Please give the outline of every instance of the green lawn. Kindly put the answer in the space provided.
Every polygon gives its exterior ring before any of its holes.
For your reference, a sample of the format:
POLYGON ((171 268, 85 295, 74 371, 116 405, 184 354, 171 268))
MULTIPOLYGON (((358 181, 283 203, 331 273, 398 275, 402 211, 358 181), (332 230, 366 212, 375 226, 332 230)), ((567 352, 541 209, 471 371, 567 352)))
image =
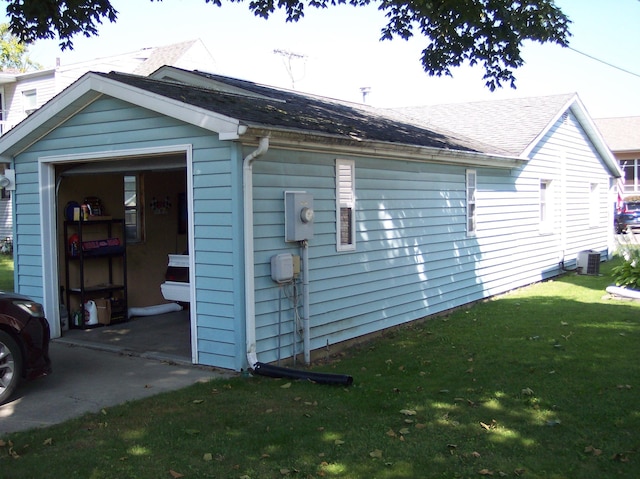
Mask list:
POLYGON ((14 264, 12 256, 4 255, 0 255, 0 290, 9 291, 14 291, 14 264))
POLYGON ((598 479, 614 477, 636 478, 640 469, 640 303, 604 298, 612 264, 601 264, 602 276, 577 276, 573 274, 525 288, 450 314, 390 332, 381 337, 329 358, 313 370, 352 374, 355 382, 350 388, 259 377, 220 380, 108 409, 53 427, 0 437, 0 476, 8 478, 238 478, 331 478, 368 479, 510 477, 549 479, 598 479))

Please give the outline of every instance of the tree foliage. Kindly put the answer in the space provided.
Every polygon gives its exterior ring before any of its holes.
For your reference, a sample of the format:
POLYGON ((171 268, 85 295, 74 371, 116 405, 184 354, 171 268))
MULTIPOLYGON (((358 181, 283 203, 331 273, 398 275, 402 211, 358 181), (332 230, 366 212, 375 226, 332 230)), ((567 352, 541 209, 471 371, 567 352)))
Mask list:
MULTIPOLYGON (((466 63, 483 65, 485 83, 492 90, 507 83, 515 87, 514 70, 525 64, 520 52, 524 41, 550 42, 564 46, 568 45, 570 19, 555 5, 554 0, 249 0, 249 8, 255 15, 266 19, 277 10, 284 10, 287 21, 299 21, 304 15, 305 7, 326 8, 346 3, 355 7, 375 4, 385 15, 387 23, 381 30, 381 41, 396 38, 409 39, 417 32, 425 37, 427 45, 422 51, 421 62, 426 73, 435 76, 452 76, 452 69, 466 63)), ((24 42, 58 37, 62 49, 73 48, 73 36, 80 34, 87 36, 97 35, 99 25, 106 19, 115 23, 118 13, 108 0, 6 0, 11 32, 24 42)), ((221 6, 223 0, 203 0, 214 5, 221 6)), ((239 3, 243 0, 227 0, 239 3)))
POLYGON ((38 64, 30 60, 28 56, 28 45, 20 41, 15 35, 11 34, 8 23, 2 23, 0 26, 0 70, 5 71, 9 71, 26 72, 30 70, 36 70, 40 68, 38 64))

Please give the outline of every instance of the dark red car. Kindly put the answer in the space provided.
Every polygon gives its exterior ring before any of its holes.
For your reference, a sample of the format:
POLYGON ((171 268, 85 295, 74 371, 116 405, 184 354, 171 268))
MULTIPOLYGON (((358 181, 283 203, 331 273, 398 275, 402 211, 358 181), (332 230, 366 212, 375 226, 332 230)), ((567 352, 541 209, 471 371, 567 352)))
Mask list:
POLYGON ((21 380, 30 380, 45 375, 50 374, 52 370, 49 355, 50 328, 41 305, 24 296, 13 293, 0 291, 0 404, 7 402, 21 380))

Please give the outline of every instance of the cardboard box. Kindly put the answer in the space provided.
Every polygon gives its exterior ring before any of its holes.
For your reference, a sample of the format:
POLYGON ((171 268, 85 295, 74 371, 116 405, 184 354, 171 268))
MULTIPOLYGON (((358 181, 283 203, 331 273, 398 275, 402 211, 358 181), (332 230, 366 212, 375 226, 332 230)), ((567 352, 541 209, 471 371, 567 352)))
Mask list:
POLYGON ((110 324, 111 320, 111 302, 109 298, 99 298, 94 300, 97 308, 98 323, 106 325, 110 324))

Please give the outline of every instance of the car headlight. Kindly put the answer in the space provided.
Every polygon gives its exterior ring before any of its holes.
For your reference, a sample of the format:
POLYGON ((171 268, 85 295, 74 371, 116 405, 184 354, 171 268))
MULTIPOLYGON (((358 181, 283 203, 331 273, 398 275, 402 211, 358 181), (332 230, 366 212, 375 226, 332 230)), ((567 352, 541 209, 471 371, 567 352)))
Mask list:
POLYGON ((39 303, 33 301, 27 300, 14 300, 12 303, 24 311, 28 314, 33 317, 40 318, 44 317, 44 311, 43 306, 39 303))

